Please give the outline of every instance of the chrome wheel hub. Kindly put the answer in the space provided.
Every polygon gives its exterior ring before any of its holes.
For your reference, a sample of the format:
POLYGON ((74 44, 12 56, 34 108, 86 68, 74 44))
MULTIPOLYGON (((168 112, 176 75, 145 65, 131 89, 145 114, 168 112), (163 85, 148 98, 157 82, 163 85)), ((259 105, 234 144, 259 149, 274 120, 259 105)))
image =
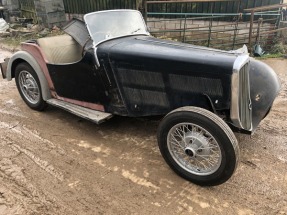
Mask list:
POLYGON ((29 72, 25 71, 21 71, 19 74, 19 84, 21 91, 24 96, 30 103, 35 104, 39 102, 40 98, 40 93, 38 85, 36 81, 32 75, 29 72))
POLYGON ((172 127, 168 133, 167 142, 168 149, 172 157, 178 165, 187 171, 193 174, 200 175, 209 175, 215 172, 220 166, 222 158, 220 148, 216 140, 208 131, 201 127, 195 124, 189 123, 181 123, 172 127))
POLYGON ((185 150, 184 149, 186 155, 190 157, 196 157, 196 153, 192 147, 186 147, 185 150))

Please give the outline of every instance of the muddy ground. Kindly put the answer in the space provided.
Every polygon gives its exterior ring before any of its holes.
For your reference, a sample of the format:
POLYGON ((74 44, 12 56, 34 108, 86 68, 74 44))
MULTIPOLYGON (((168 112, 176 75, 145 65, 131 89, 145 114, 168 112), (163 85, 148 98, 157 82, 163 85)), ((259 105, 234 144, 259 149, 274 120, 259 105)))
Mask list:
MULTIPOLYGON (((145 119, 135 119, 120 117, 115 117, 99 126, 54 107, 49 107, 45 112, 37 112, 28 108, 19 96, 14 82, 7 82, 0 78, 0 214, 54 214, 181 214, 236 214, 240 215, 261 214, 287 214, 287 80, 287 59, 270 59, 264 61, 272 66, 279 75, 283 83, 281 91, 269 116, 263 121, 255 134, 251 136, 236 134, 239 141, 241 152, 241 160, 235 175, 225 184, 215 187, 201 187, 188 182, 175 174, 167 165, 161 156, 157 146, 156 133, 158 122, 145 119)), ((1 50, 0 55, 0 60, 12 54, 1 50)))

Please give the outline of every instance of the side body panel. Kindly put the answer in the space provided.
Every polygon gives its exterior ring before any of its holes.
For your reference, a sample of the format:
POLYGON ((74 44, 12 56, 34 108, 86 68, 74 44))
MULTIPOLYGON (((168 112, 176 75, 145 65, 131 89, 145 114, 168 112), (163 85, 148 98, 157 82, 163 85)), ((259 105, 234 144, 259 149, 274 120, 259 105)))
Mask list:
POLYGON ((110 57, 104 61, 110 64, 110 69, 120 90, 124 102, 130 116, 163 115, 179 107, 188 106, 196 106, 211 110, 225 111, 230 109, 231 86, 231 79, 233 63, 236 58, 235 55, 225 53, 221 55, 210 50, 199 50, 188 47, 178 47, 173 44, 164 44, 161 40, 151 39, 145 36, 139 36, 119 39, 114 41, 106 42, 99 46, 97 52, 99 58, 101 61, 104 55, 108 55, 110 57), (225 56, 226 60, 221 59, 225 56))

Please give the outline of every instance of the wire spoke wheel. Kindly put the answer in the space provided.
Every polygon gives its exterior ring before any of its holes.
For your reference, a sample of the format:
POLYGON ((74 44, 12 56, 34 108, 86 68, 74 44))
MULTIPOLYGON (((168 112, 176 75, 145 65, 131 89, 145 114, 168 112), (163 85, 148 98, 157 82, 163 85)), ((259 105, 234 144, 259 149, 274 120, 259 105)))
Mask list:
POLYGON ((15 69, 15 79, 18 90, 22 98, 27 105, 31 108, 35 110, 41 111, 45 109, 47 106, 46 102, 43 100, 42 95, 40 82, 37 74, 31 66, 27 63, 23 62, 23 63, 18 64, 15 69))
POLYGON ((180 176, 196 184, 207 186, 212 186, 221 184, 228 180, 233 174, 238 164, 239 150, 237 140, 229 126, 219 117, 210 111, 196 107, 183 107, 175 110, 168 114, 162 121, 159 126, 158 135, 158 142, 161 153, 168 165, 180 176))
POLYGON ((19 80, 19 85, 22 92, 25 97, 30 103, 35 104, 39 102, 40 98, 39 88, 37 83, 33 76, 28 72, 26 71, 21 71, 19 74, 20 82, 19 80))
POLYGON ((168 134, 167 141, 168 149, 173 158, 177 163, 180 166, 187 171, 194 174, 199 175, 208 175, 214 173, 219 167, 221 163, 221 152, 220 147, 214 137, 205 129, 195 124, 189 123, 181 123, 176 125, 171 128, 168 134))

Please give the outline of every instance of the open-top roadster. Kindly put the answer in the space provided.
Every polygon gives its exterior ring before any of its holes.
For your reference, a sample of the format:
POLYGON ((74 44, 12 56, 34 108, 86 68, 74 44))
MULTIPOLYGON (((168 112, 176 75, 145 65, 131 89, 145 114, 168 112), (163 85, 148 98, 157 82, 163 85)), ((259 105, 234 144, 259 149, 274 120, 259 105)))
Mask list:
POLYGON ((186 44, 162 40, 151 37, 140 12, 132 10, 116 10, 91 13, 84 16, 85 23, 79 20, 73 20, 64 27, 66 35, 40 39, 26 42, 21 44, 21 50, 1 64, 2 76, 8 80, 15 78, 20 95, 29 107, 36 110, 43 110, 48 104, 60 107, 77 115, 93 121, 99 123, 115 115, 135 117, 156 115, 165 116, 160 123, 158 131, 158 144, 163 157, 173 170, 181 176, 195 183, 202 185, 218 185, 229 179, 235 170, 238 163, 239 151, 238 144, 231 128, 250 133, 254 131, 262 119, 268 114, 280 87, 280 82, 274 71, 263 63, 251 59, 245 54, 212 49, 186 44))

